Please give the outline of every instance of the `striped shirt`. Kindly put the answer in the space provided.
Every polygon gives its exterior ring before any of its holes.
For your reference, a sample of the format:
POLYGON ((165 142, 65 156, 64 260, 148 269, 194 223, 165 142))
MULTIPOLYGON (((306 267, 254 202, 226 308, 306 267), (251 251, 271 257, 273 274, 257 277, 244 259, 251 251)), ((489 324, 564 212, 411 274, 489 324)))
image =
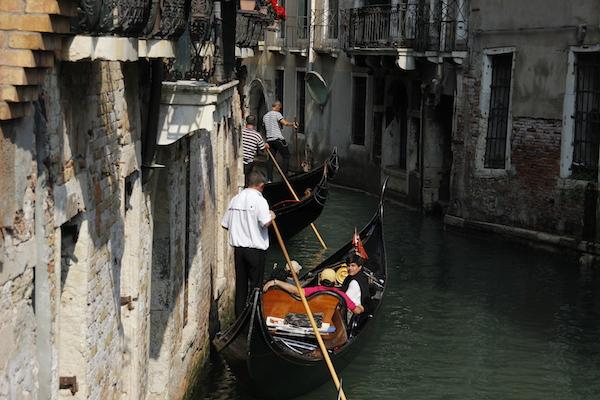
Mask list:
POLYGON ((280 112, 272 110, 267 113, 263 116, 263 122, 265 126, 266 132, 267 141, 270 141, 280 139, 285 139, 282 133, 279 121, 285 118, 283 116, 280 112))
POLYGON ((242 138, 243 160, 243 164, 248 164, 252 162, 258 150, 265 150, 265 145, 261 136, 259 132, 249 128, 242 128, 242 138))

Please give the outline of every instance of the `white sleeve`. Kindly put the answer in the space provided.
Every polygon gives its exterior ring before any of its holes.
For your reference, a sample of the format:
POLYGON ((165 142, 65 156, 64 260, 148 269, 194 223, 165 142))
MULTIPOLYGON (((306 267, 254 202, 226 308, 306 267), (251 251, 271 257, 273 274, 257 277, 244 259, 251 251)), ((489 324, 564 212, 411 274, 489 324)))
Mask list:
POLYGON ((346 293, 351 300, 357 305, 361 305, 361 291, 360 286, 356 280, 352 280, 354 281, 351 281, 347 290, 346 293))
POLYGON ((281 113, 277 112, 276 117, 278 122, 283 119, 284 119, 284 117, 281 113))
POLYGON ((224 214, 221 221, 221 224, 223 228, 228 229, 230 228, 230 208, 231 204, 229 204, 228 208, 224 214))
POLYGON ((257 217, 260 224, 263 227, 272 220, 271 215, 267 201, 264 199, 260 199, 263 201, 259 201, 257 207, 257 217))

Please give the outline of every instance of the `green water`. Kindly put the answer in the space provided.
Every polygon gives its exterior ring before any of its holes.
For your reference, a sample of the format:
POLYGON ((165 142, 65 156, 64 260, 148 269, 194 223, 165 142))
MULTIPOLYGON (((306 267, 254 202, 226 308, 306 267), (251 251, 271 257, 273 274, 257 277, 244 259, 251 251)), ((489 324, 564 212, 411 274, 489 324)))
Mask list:
MULTIPOLYGON (((389 266, 389 285, 382 312, 377 321, 373 340, 341 374, 348 400, 403 399, 459 399, 600 400, 600 271, 580 269, 572 256, 549 253, 483 235, 470 235, 444 231, 440 219, 422 217, 420 213, 389 203, 386 207, 385 229, 389 266)), ((288 243, 290 254, 304 266, 314 265, 351 238, 355 225, 360 228, 370 217, 377 203, 376 197, 335 188, 317 225, 331 250, 322 251, 309 228, 288 243)), ((200 383, 205 391, 195 399, 251 399, 236 382, 225 366, 217 360, 212 360, 208 374, 200 383)), ((336 399, 333 384, 327 383, 299 399, 336 399)), ((271 251, 267 266, 282 260, 281 252, 271 251)), ((303 377, 295 377, 300 385, 303 377)))

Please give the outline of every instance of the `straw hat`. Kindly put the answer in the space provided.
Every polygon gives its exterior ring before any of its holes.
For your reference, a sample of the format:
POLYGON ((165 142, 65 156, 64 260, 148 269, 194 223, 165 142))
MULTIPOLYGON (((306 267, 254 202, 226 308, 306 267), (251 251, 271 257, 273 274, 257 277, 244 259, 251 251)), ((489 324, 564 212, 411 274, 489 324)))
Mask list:
POLYGON ((336 273, 336 280, 339 285, 341 285, 344 281, 345 279, 348 275, 348 270, 346 266, 343 266, 339 268, 336 273))
MULTIPOLYGON (((302 268, 302 267, 297 261, 293 260, 291 260, 291 264, 294 269, 294 270, 297 274, 302 268)), ((286 264, 286 270, 290 270, 290 269, 287 263, 286 264)))
POLYGON ((319 277, 319 283, 321 283, 324 281, 328 281, 332 283, 330 284, 334 284, 336 280, 336 274, 334 270, 330 268, 327 268, 320 272, 319 277))

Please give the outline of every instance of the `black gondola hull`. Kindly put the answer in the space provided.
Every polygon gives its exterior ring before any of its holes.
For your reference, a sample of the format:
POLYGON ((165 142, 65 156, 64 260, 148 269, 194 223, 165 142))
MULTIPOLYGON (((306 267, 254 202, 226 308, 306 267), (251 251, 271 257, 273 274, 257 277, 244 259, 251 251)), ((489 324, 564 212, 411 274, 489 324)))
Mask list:
MULTIPOLYGON (((294 397, 311 390, 331 379, 328 368, 322 359, 312 359, 290 353, 279 347, 267 330, 262 317, 262 291, 256 290, 254 294, 254 300, 244 311, 231 328, 219 335, 214 341, 215 346, 239 381, 253 393, 263 397, 277 399, 294 397)), ((333 364, 338 373, 361 351, 364 351, 374 326, 374 321, 379 314, 387 285, 387 267, 382 223, 383 215, 383 191, 378 211, 360 234, 369 257, 367 264, 370 272, 382 282, 381 287, 371 299, 369 314, 359 331, 354 333, 346 345, 329 353, 333 364)), ((353 248, 351 241, 306 275, 303 279, 304 284, 316 284, 317 275, 321 270, 342 260, 353 248)))

